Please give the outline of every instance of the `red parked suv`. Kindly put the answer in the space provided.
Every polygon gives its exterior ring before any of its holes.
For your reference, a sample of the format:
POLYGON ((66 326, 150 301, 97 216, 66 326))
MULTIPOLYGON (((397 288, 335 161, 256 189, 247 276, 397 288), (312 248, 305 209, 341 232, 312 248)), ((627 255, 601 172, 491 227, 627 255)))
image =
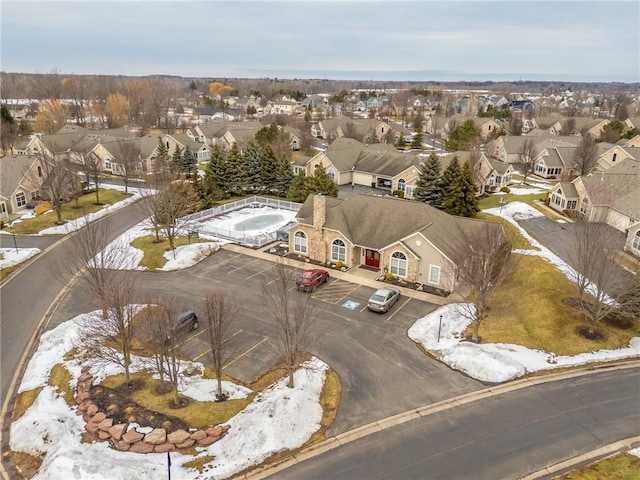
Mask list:
POLYGON ((312 291, 319 285, 326 282, 329 278, 329 272, 325 270, 319 269, 310 269, 304 271, 296 280, 296 288, 303 291, 308 292, 312 291))

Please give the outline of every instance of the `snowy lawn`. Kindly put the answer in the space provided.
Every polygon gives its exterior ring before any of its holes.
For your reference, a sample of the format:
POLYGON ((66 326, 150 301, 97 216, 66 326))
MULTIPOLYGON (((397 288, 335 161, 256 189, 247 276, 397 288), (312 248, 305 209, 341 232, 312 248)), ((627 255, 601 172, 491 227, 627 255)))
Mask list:
POLYGON ((38 254, 41 250, 37 248, 17 248, 17 252, 15 248, 0 248, 0 253, 2 258, 0 258, 0 269, 8 268, 19 264, 38 254))
MULTIPOLYGON (((409 329, 408 334, 411 339, 423 345, 426 350, 453 368, 460 370, 477 379, 488 382, 503 382, 532 372, 562 367, 581 365, 593 362, 609 361, 640 356, 640 337, 632 338, 628 347, 612 350, 602 350, 570 356, 561 356, 551 352, 529 349, 519 345, 496 343, 478 344, 462 341, 461 335, 471 322, 463 316, 459 304, 445 306, 420 319, 409 329), (438 330, 440 322, 440 315, 442 315, 442 330, 438 342, 438 330)), ((538 256, 551 264, 571 280, 573 270, 564 261, 541 244, 517 224, 516 219, 533 218, 543 215, 531 206, 521 202, 512 202, 500 208, 495 208, 483 211, 490 214, 502 217, 512 224, 529 242, 535 250, 515 250, 521 254, 538 256)))
POLYGON ((632 338, 629 347, 612 350, 602 350, 571 356, 558 356, 551 352, 529 349, 518 345, 497 343, 479 344, 463 341, 462 334, 471 322, 462 313, 460 304, 450 304, 442 307, 420 319, 409 328, 408 335, 411 339, 420 344, 433 355, 451 367, 481 381, 496 383, 507 381, 529 373, 557 368, 583 365, 594 362, 604 362, 636 357, 640 357, 640 337, 632 338), (442 319, 439 340, 440 315, 442 319))
MULTIPOLYGON (((45 457, 36 479, 88 479, 164 478, 167 471, 167 454, 138 454, 113 450, 104 442, 82 443, 81 434, 86 430, 82 417, 75 414, 75 407, 69 407, 53 386, 47 386, 47 380, 54 364, 62 363, 72 375, 71 386, 75 385, 80 374, 80 365, 77 360, 62 360, 64 354, 78 345, 80 316, 64 323, 43 335, 37 351, 29 363, 20 392, 41 386, 42 390, 30 408, 11 425, 11 449, 45 457)), ((171 452, 171 476, 175 479, 222 479, 257 464, 282 449, 292 449, 302 446, 320 427, 323 413, 320 398, 328 366, 314 357, 295 372, 295 388, 291 389, 286 386, 288 378, 283 378, 256 395, 246 408, 226 422, 231 427, 226 437, 208 447, 198 447, 196 456, 171 452), (202 475, 196 469, 183 466, 189 461, 209 456, 214 459, 206 462, 202 475)), ((182 393, 198 400, 211 399, 216 383, 196 375, 184 378, 180 385, 182 393)), ((249 394, 248 390, 228 382, 223 382, 224 390, 235 399, 249 394)), ((114 372, 91 368, 98 379, 114 372)), ((144 430, 144 426, 135 426, 139 430, 144 430)), ((93 312, 85 315, 97 315, 93 312)))

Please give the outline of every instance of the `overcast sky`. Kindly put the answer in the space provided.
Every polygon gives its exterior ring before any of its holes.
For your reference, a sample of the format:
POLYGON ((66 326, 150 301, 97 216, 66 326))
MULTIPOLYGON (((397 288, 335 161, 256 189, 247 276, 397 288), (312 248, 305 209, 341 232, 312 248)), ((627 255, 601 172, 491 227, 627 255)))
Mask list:
POLYGON ((181 1, 45 1, 1 0, 1 70, 9 72, 57 72, 72 74, 112 74, 135 75, 163 74, 203 77, 259 77, 382 80, 540 80, 640 82, 640 1, 466 1, 339 1, 181 1))

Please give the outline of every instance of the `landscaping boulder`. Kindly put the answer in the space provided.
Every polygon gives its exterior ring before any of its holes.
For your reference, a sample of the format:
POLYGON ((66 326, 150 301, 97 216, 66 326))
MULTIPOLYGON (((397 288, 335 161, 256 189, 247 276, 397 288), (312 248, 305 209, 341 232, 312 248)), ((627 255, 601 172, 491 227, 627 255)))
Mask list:
POLYGON ((91 419, 90 421, 98 424, 104 420, 106 419, 106 414, 103 412, 97 412, 91 419))
POLYGON ((94 404, 91 402, 88 406, 86 410, 87 415, 91 418, 98 412, 98 407, 94 404))
POLYGON ((220 426, 216 426, 205 429, 205 431, 208 437, 209 436, 218 437, 222 435, 223 431, 222 427, 220 426))
POLYGON ((194 445, 196 441, 190 438, 189 438, 183 442, 175 444, 177 448, 181 449, 184 448, 190 448, 194 445))
POLYGON ((167 435, 167 440, 169 443, 178 444, 185 442, 185 441, 190 439, 190 434, 184 430, 180 429, 167 435))
POLYGON ((112 427, 113 423, 113 419, 109 418, 106 418, 98 424, 99 429, 102 431, 107 431, 112 427))
POLYGON ((103 441, 108 439, 112 437, 111 436, 108 432, 109 431, 99 430, 98 431, 98 438, 103 441))
POLYGON ((138 432, 134 429, 131 429, 122 436, 122 441, 126 443, 130 444, 138 442, 144 438, 144 435, 138 432))
POLYGON ((169 451, 173 451, 177 448, 174 444, 167 442, 154 446, 154 451, 158 453, 164 453, 169 451))
POLYGON ((93 422, 87 422, 85 425, 86 431, 92 434, 96 434, 98 432, 99 428, 98 429, 98 424, 93 422))
POLYGON ((124 423, 122 424, 118 424, 111 427, 108 430, 114 440, 119 441, 121 440, 123 435, 126 430, 128 424, 124 423))
POLYGON ((200 446, 206 446, 210 445, 214 443, 220 439, 220 437, 208 436, 201 440, 198 440, 197 443, 200 446))
POLYGON ((207 437, 207 435, 205 431, 201 430, 197 430, 197 431, 191 434, 190 437, 192 439, 196 441, 202 440, 203 439, 207 437))
POLYGON ((141 442, 139 442, 132 445, 129 451, 131 452, 138 453, 150 453, 154 451, 154 445, 149 443, 141 442))
POLYGON ((221 427, 223 431, 223 433, 225 433, 226 434, 230 428, 230 425, 222 425, 221 427))
POLYGON ((112 441, 112 445, 116 450, 121 451, 128 451, 130 448, 130 444, 121 440, 119 441, 112 441))
POLYGON ((146 434, 143 441, 150 444, 154 445, 158 445, 166 442, 167 440, 166 430, 162 428, 157 428, 146 434))

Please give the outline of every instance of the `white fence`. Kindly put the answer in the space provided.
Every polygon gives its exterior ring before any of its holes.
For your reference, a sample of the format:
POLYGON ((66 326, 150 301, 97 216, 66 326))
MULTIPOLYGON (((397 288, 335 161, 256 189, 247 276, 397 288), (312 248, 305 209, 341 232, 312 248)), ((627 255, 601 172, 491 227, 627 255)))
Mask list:
POLYGON ((218 228, 207 226, 206 229, 196 223, 236 210, 247 207, 255 207, 255 208, 267 206, 278 209, 283 209, 293 211, 299 211, 303 204, 275 199, 257 196, 247 198, 185 216, 181 220, 189 230, 204 234, 209 235, 254 247, 260 247, 277 240, 278 233, 277 231, 260 234, 248 235, 243 232, 234 231, 230 229, 218 228))

